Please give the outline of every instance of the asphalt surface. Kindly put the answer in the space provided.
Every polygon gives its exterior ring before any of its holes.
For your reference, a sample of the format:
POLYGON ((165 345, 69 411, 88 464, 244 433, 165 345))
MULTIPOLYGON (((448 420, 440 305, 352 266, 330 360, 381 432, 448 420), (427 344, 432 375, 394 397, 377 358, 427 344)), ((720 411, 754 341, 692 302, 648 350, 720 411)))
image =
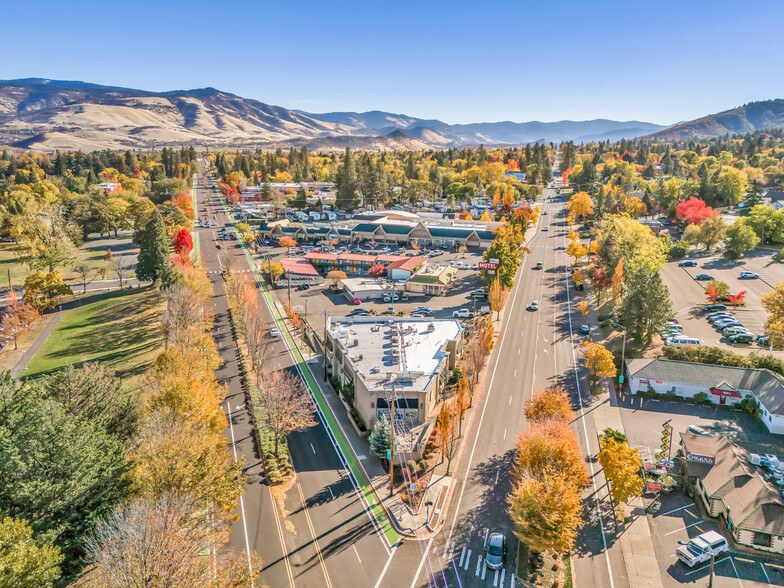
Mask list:
MULTIPOLYGON (((336 452, 321 422, 307 430, 290 436, 289 447, 292 463, 297 474, 294 486, 288 490, 284 503, 287 516, 283 519, 263 478, 259 457, 256 453, 248 410, 242 388, 239 363, 228 320, 228 303, 220 270, 223 258, 216 246, 216 233, 230 221, 217 194, 203 187, 201 179, 196 190, 198 216, 217 220, 218 227, 198 228, 200 253, 205 267, 213 282, 215 311, 214 335, 224 362, 216 376, 229 388, 224 408, 231 421, 227 434, 237 459, 244 460, 247 479, 241 510, 243 515, 233 527, 230 542, 236 549, 256 551, 263 558, 260 583, 271 586, 333 586, 337 587, 396 586, 408 583, 422 553, 416 543, 406 543, 392 549, 375 527, 336 452)), ((248 260, 239 242, 223 241, 220 246, 235 258, 241 271, 251 270, 248 260)), ((275 345, 275 362, 279 369, 292 369, 294 362, 281 338, 275 345)), ((261 307, 270 326, 273 319, 263 301, 261 307)))

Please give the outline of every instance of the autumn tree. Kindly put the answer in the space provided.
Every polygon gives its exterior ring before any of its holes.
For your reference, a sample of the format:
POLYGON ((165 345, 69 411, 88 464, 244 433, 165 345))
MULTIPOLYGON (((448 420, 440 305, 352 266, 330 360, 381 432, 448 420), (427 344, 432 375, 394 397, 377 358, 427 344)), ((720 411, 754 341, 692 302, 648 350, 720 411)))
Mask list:
POLYGON ((706 204, 703 200, 693 197, 687 200, 683 200, 676 206, 676 218, 683 221, 688 224, 699 224, 707 218, 717 215, 718 213, 706 204))
POLYGON ((574 257, 574 264, 578 263, 581 258, 585 256, 588 252, 586 247, 582 245, 579 241, 571 241, 566 248, 566 252, 568 256, 574 257))
POLYGON ((14 349, 18 349, 18 338, 32 326, 32 324, 40 319, 40 314, 36 308, 30 304, 24 304, 19 301, 15 290, 12 288, 9 292, 9 299, 5 309, 5 313, 0 320, 0 330, 5 336, 13 339, 14 343, 14 349))
POLYGON ((769 335, 771 345, 778 346, 784 345, 784 281, 775 283, 773 290, 763 296, 761 301, 768 313, 768 317, 765 326, 765 332, 769 335))
POLYGON ((128 257, 121 255, 113 255, 109 260, 110 265, 119 282, 119 288, 123 290, 125 277, 132 271, 133 267, 128 257))
POLYGON ((471 397, 469 391, 469 383, 467 378, 464 373, 458 382, 458 384, 454 399, 455 405, 455 416, 458 422, 458 435, 462 436, 462 423, 466 410, 470 407, 471 401, 471 397))
POLYGON ((591 390, 595 392, 599 382, 599 378, 612 378, 616 376, 617 372, 612 353, 600 344, 588 341, 583 342, 583 357, 586 367, 589 371, 591 377, 589 383, 591 390))
POLYGON ((284 274, 285 268, 281 262, 272 262, 266 261, 260 264, 259 270, 261 274, 270 277, 271 281, 273 281, 279 277, 284 274))
POLYGON ((742 219, 739 219, 725 229, 725 245, 727 249, 741 255, 746 251, 754 249, 760 243, 760 239, 751 226, 742 219))
POLYGON ((63 559, 60 549, 40 537, 34 537, 33 531, 26 520, 5 516, 0 521, 0 586, 13 587, 32 586, 44 588, 52 586, 61 577, 60 564, 63 559))
POLYGON ((289 248, 295 246, 296 244, 295 240, 291 237, 285 236, 278 239, 278 244, 280 247, 289 248))
POLYGON ((448 475, 451 467, 451 463, 456 455, 459 445, 458 429, 455 422, 455 416, 450 405, 446 402, 443 402, 437 418, 438 433, 437 436, 437 442, 443 458, 447 461, 447 467, 446 474, 448 475))
POLYGON ((583 219, 592 215, 593 213, 593 202, 589 194, 583 191, 581 191, 572 195, 566 206, 570 219, 574 220, 578 218, 583 219))
POLYGON ((188 256, 194 247, 193 237, 189 229, 184 227, 176 230, 173 240, 173 249, 176 254, 182 256, 188 256))
POLYGON ((527 420, 531 423, 541 422, 552 419, 565 422, 571 422, 574 418, 574 414, 572 410, 570 402, 566 393, 563 389, 556 387, 551 387, 535 391, 530 398, 526 399, 524 405, 524 413, 527 420))
POLYGON ((382 264, 375 264, 370 267, 369 272, 370 277, 377 278, 383 277, 386 272, 386 267, 382 264))
POLYGON ((711 280, 708 286, 714 294, 714 298, 718 296, 727 296, 730 292, 730 288, 728 284, 719 280, 713 279, 715 280, 711 280))
POLYGON ((622 289, 624 280, 624 258, 621 258, 616 267, 611 279, 612 297, 613 304, 617 304, 618 301, 622 293, 622 289))
POLYGON ((601 304, 601 294, 612 286, 612 277, 608 275, 607 271, 603 268, 595 269, 591 278, 592 287, 597 294, 597 304, 601 304))
POLYGON ((641 496, 644 485, 644 480, 639 474, 641 465, 641 461, 637 450, 630 447, 627 443, 619 442, 612 437, 606 436, 601 439, 601 448, 598 457, 605 476, 610 484, 610 493, 613 499, 619 504, 628 502, 631 498, 641 496))
POLYGON ((256 418, 265 424, 275 440, 275 455, 279 453, 279 442, 292 432, 305 429, 316 424, 314 419, 315 411, 312 401, 301 380, 295 375, 287 371, 281 370, 265 373, 261 379, 258 391, 260 401, 260 405, 256 411, 256 418))
POLYGON ((86 562, 88 567, 74 588, 124 588, 128 586, 169 586, 223 588, 238 588, 251 585, 261 569, 261 560, 255 552, 248 554, 230 549, 225 545, 229 530, 227 524, 214 521, 210 511, 190 496, 171 493, 155 498, 137 498, 118 508, 106 519, 100 522, 88 543, 86 562))
POLYGON ((23 286, 25 291, 23 298, 24 302, 32 306, 40 312, 53 308, 59 305, 62 296, 73 294, 72 290, 64 281, 59 271, 55 270, 48 273, 37 271, 30 274, 26 278, 23 286))
POLYGON ((507 303, 509 295, 509 290, 506 286, 502 285, 500 280, 497 276, 491 286, 488 293, 488 299, 490 303, 491 309, 497 313, 497 320, 500 320, 500 312, 507 303))
POLYGON ((583 301, 578 302, 576 306, 577 310, 581 313, 584 318, 588 317, 590 314, 590 307, 587 301, 583 300, 583 301))
POLYGON ((330 281, 333 288, 337 288, 339 282, 347 278, 346 273, 340 270, 332 270, 326 274, 326 279, 330 281))
POLYGON ((13 217, 10 234, 17 242, 20 252, 19 261, 34 270, 47 270, 50 274, 56 268, 70 265, 78 256, 77 245, 82 241, 79 229, 67 219, 66 213, 63 205, 59 203, 38 205, 35 209, 26 211, 13 217))
POLYGON ((579 489, 557 474, 548 473, 540 477, 526 476, 516 484, 508 500, 509 507, 508 511, 513 523, 516 537, 532 549, 539 551, 569 551, 574 544, 577 530, 582 523, 581 515, 582 501, 579 489))
POLYGON ((165 289, 164 295, 166 302, 166 308, 160 317, 164 338, 165 348, 168 349, 170 345, 180 348, 189 347, 201 333, 201 321, 204 313, 203 300, 197 292, 183 284, 176 283, 165 289))

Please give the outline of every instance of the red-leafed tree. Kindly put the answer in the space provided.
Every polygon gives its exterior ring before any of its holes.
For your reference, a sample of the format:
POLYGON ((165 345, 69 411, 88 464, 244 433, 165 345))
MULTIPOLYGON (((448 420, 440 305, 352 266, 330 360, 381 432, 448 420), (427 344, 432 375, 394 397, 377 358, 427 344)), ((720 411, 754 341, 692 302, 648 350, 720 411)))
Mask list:
POLYGON ((692 197, 687 200, 681 201, 676 208, 676 218, 683 220, 688 224, 698 224, 707 218, 717 215, 718 212, 706 205, 704 201, 697 198, 692 197))
POLYGON ((194 245, 191 233, 187 228, 183 227, 176 231, 173 240, 173 248, 176 254, 181 255, 186 255, 193 250, 194 245))
POLYGON ((735 295, 730 295, 728 296, 730 304, 738 305, 743 304, 745 300, 746 291, 742 291, 735 295))
POLYGON ((386 269, 384 265, 380 264, 375 264, 369 269, 369 274, 371 277, 378 278, 384 276, 386 269))
POLYGON ((612 278, 604 268, 597 268, 594 272, 591 278, 592 286, 596 290, 598 298, 600 298, 602 293, 607 290, 612 286, 612 278))

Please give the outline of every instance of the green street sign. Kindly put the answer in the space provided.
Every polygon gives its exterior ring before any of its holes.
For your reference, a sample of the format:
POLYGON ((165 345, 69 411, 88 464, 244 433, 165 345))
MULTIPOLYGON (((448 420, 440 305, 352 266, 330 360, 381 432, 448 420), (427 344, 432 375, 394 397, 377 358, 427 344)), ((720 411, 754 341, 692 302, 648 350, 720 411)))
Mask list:
POLYGON ((620 375, 619 378, 619 383, 622 384, 623 384, 624 380, 624 376, 622 375, 620 375))
POLYGON ((386 453, 386 458, 387 460, 391 460, 391 450, 387 450, 386 453))

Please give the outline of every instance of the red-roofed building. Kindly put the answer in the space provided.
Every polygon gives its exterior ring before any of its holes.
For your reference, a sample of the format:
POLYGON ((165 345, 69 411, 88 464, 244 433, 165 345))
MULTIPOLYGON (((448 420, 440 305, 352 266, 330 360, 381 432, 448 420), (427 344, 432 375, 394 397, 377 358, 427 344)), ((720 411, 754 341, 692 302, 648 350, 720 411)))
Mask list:
POLYGON ((281 260, 285 272, 278 278, 278 282, 282 280, 287 281, 291 279, 292 284, 295 283, 299 284, 304 283, 322 283, 322 278, 314 267, 308 261, 298 259, 285 258, 281 260))
POLYGON ((325 275, 333 270, 338 270, 343 271, 348 275, 368 275, 370 269, 373 265, 380 264, 386 266, 396 262, 407 261, 421 258, 410 258, 401 256, 387 255, 369 255, 345 253, 339 255, 313 252, 307 254, 305 258, 320 274, 325 275))
POLYGON ((387 266, 387 276, 393 280, 408 280, 415 271, 426 261, 425 257, 414 256, 395 260, 387 266))

